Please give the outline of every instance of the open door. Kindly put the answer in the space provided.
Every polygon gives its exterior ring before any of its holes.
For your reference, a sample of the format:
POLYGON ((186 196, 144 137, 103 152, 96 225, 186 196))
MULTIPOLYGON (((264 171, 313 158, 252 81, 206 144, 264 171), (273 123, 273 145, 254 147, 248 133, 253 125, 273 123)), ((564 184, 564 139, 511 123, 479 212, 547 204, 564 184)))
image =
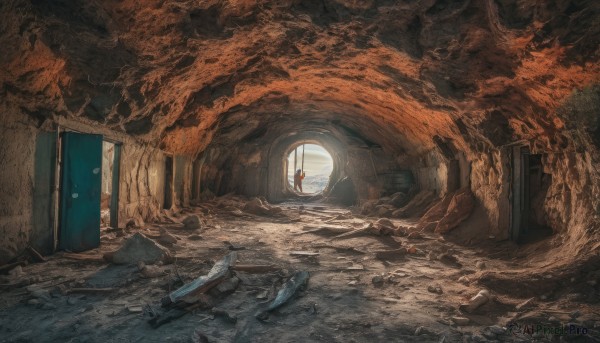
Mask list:
POLYGON ((516 241, 523 243, 532 242, 548 236, 552 234, 552 230, 546 225, 543 214, 543 201, 550 183, 549 175, 543 173, 542 162, 542 155, 538 154, 531 154, 527 147, 516 147, 513 149, 512 192, 512 209, 511 238, 516 241))
POLYGON ((98 247, 100 242, 100 214, 102 167, 102 144, 103 140, 101 135, 82 134, 71 132, 65 132, 62 136, 62 169, 60 199, 60 233, 59 244, 60 248, 76 252, 83 251, 98 247))

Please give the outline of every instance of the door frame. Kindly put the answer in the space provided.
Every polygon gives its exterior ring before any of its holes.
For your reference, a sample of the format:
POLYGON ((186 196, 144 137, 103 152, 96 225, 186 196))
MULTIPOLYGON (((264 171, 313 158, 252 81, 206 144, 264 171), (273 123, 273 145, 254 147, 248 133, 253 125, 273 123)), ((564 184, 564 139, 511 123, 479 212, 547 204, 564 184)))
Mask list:
POLYGON ((60 243, 61 207, 62 209, 61 199, 63 164, 63 153, 64 145, 62 133, 69 132, 84 134, 97 135, 102 135, 102 140, 114 144, 115 148, 115 154, 113 164, 111 201, 110 205, 111 210, 110 223, 111 227, 116 228, 118 227, 120 197, 119 195, 121 174, 121 154, 123 142, 109 138, 103 134, 86 132, 61 125, 57 125, 55 133, 56 137, 55 170, 53 196, 53 218, 52 222, 53 238, 53 251, 58 251, 60 243))

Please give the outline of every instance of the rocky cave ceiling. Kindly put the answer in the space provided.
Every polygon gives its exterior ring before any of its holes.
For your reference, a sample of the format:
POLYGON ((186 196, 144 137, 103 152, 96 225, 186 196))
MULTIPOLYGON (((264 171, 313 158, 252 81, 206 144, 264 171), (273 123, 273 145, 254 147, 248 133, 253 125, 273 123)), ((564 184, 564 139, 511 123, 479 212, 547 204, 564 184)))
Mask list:
POLYGON ((457 0, 357 1, 256 1, 56 0, 5 0, 0 5, 2 16, 0 23, 0 89, 2 113, 26 112, 31 123, 40 126, 59 116, 102 125, 173 152, 193 155, 203 150, 224 127, 232 139, 258 136, 269 130, 296 130, 313 125, 342 125, 385 148, 418 154, 434 147, 434 135, 453 140, 458 148, 474 150, 527 138, 548 149, 570 145, 563 134, 564 122, 554 111, 573 91, 599 82, 600 3, 596 1, 457 0))

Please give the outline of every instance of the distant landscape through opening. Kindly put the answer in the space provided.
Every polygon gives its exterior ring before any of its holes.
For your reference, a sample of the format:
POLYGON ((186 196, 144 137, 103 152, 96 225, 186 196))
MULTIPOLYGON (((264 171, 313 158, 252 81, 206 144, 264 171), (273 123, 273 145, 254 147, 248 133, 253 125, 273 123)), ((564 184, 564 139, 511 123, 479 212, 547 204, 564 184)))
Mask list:
POLYGON ((305 177, 302 181, 302 193, 318 193, 323 191, 327 186, 331 174, 333 170, 333 160, 329 152, 319 145, 313 144, 300 144, 288 155, 288 166, 287 177, 291 188, 294 188, 294 174, 296 170, 301 169, 305 173, 305 177), (304 155, 304 164, 301 163, 304 155))

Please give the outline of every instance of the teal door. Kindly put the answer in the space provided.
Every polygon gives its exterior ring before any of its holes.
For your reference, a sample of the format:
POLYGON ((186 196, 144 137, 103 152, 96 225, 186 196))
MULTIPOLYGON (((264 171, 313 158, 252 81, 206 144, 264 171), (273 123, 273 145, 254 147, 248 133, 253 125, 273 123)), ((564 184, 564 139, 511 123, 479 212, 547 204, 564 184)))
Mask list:
POLYGON ((98 247, 100 242, 100 215, 102 160, 102 135, 81 134, 70 132, 65 132, 62 137, 62 164, 60 214, 60 248, 76 252, 87 250, 98 247))

